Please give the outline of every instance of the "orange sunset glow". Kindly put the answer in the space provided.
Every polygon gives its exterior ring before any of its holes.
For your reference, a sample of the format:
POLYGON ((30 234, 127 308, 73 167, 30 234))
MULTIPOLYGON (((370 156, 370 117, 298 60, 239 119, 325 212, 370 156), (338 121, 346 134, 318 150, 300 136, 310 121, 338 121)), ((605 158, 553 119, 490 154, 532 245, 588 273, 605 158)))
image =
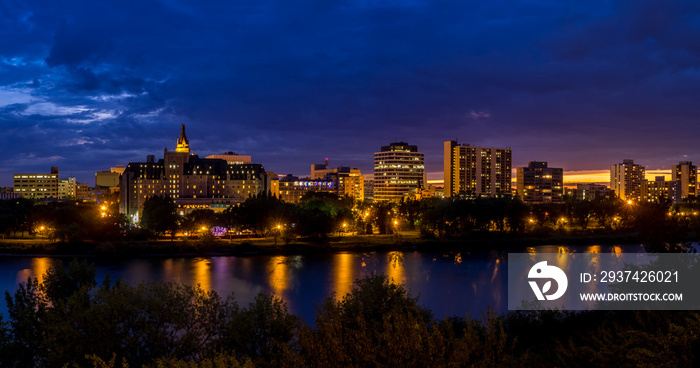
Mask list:
MULTIPOLYGON (((610 178, 610 171, 607 169, 603 170, 564 170, 564 183, 566 187, 575 188, 577 183, 592 183, 609 184, 610 178)), ((670 169, 647 169, 645 172, 646 179, 650 181, 654 181, 656 176, 664 176, 666 180, 671 180, 671 173, 670 169)), ((438 186, 443 186, 442 173, 440 172, 432 172, 428 174, 428 184, 438 186)), ((513 170, 512 177, 512 182, 515 183, 517 175, 514 168, 513 170)))

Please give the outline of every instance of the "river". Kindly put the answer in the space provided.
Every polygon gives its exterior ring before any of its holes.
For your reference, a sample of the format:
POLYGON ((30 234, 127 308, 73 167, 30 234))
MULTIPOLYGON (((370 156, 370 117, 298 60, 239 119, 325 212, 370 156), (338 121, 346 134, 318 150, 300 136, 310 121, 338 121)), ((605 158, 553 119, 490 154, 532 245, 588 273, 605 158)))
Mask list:
MULTIPOLYGON (((131 284, 147 281, 177 282, 192 285, 199 284, 204 290, 214 290, 224 298, 233 292, 239 306, 248 305, 258 292, 272 292, 286 302, 290 312, 310 321, 314 319, 315 307, 334 292, 337 299, 350 291, 354 280, 373 274, 385 274, 391 279, 404 285, 413 296, 419 296, 419 303, 431 309, 436 317, 463 316, 479 317, 488 308, 499 313, 507 312, 507 251, 430 253, 413 251, 405 252, 390 252, 350 253, 345 252, 324 254, 280 256, 224 256, 200 258, 164 257, 117 259, 88 259, 96 265, 98 282, 109 274, 112 280, 122 279, 131 284)), ((14 292, 20 282, 25 282, 28 277, 41 277, 46 270, 62 261, 67 263, 71 258, 0 256, 0 289, 14 292)), ((644 248, 638 245, 612 246, 539 246, 527 248, 526 252, 547 253, 577 252, 600 253, 623 252, 644 252, 644 248)), ((0 303, 0 311, 7 320, 5 303, 0 303)))

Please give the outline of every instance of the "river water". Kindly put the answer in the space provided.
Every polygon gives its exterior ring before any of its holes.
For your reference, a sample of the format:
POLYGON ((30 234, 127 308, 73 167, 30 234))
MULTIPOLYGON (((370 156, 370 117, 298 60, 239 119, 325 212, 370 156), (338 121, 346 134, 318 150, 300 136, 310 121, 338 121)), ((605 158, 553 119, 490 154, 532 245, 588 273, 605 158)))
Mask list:
MULTIPOLYGON (((507 312, 507 251, 429 253, 412 251, 406 252, 388 252, 352 253, 345 252, 324 254, 281 256, 226 256, 199 258, 167 257, 136 258, 111 260, 88 259, 96 265, 98 282, 108 274, 114 282, 118 277, 131 284, 147 281, 179 282, 192 285, 199 284, 204 290, 214 290, 224 298, 233 292, 240 306, 249 304, 258 292, 270 292, 282 298, 286 302, 290 312, 312 323, 316 306, 333 293, 338 299, 350 291, 354 280, 373 274, 385 274, 395 282, 402 283, 413 296, 419 296, 419 303, 431 309, 436 317, 463 316, 479 317, 488 308, 500 313, 507 312)), ((46 270, 62 261, 69 262, 68 258, 0 256, 0 289, 14 292, 20 282, 25 282, 28 277, 41 277, 46 270)), ((603 253, 631 253, 644 252, 644 248, 638 245, 612 246, 553 246, 534 246, 517 252, 553 253, 574 252, 603 253)), ((0 311, 7 321, 5 302, 0 304, 0 311)))

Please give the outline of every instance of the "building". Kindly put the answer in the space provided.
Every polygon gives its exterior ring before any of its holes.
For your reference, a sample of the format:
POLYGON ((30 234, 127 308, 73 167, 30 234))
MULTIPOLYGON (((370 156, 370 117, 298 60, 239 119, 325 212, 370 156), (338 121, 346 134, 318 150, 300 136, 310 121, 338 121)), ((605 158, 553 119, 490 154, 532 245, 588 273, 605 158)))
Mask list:
POLYGON ((680 200, 681 192, 681 182, 673 180, 669 181, 666 181, 664 176, 656 176, 654 181, 642 180, 642 200, 649 202, 658 202, 668 200, 673 202, 677 202, 680 200))
POLYGON ((49 174, 45 174, 41 173, 37 174, 14 174, 14 180, 13 191, 24 198, 33 199, 59 199, 59 171, 58 167, 51 167, 51 170, 49 174))
POLYGON ((76 198, 82 200, 89 200, 91 199, 89 186, 85 183, 76 183, 76 198))
POLYGON ((364 199, 367 200, 374 200, 374 180, 372 179, 365 179, 364 182, 364 199))
POLYGON ((682 161, 677 165, 673 165, 672 172, 672 181, 677 182, 679 191, 678 200, 677 202, 684 199, 695 199, 697 192, 697 167, 690 161, 682 161))
POLYGON ((300 178, 290 174, 279 178, 279 198, 283 201, 289 203, 299 203, 305 194, 311 192, 318 192, 338 194, 337 189, 333 180, 304 178, 300 178))
POLYGON ((115 167, 113 167, 108 170, 104 170, 95 173, 95 186, 96 194, 104 194, 117 193, 119 190, 119 186, 120 178, 126 168, 122 165, 118 165, 115 167))
POLYGON ((214 155, 206 156, 207 159, 221 159, 226 160, 230 164, 251 164, 252 160, 251 155, 239 155, 233 152, 229 151, 224 153, 220 155, 214 155))
POLYGON ((575 200, 580 201, 591 201, 597 198, 602 198, 608 196, 610 192, 610 190, 606 185, 602 184, 597 184, 594 183, 590 184, 577 184, 577 188, 570 191, 571 194, 575 200))
POLYGON ((227 160, 218 158, 204 159, 190 152, 189 142, 185 134, 185 127, 183 124, 175 151, 164 150, 164 158, 157 161, 153 155, 148 156, 146 162, 133 162, 128 164, 120 178, 120 212, 124 213, 136 220, 146 200, 150 197, 158 195, 172 197, 182 214, 197 208, 207 208, 218 210, 241 203, 252 196, 271 192, 270 180, 261 164, 231 164, 227 160))
POLYGON ((77 196, 77 182, 75 177, 70 177, 59 180, 59 199, 75 199, 77 196))
POLYGON ((496 148, 474 147, 468 144, 458 145, 456 141, 444 141, 444 196, 449 197, 459 195, 470 197, 488 196, 493 197, 511 195, 511 185, 512 151, 508 148, 496 148))
POLYGON ((428 185, 427 187, 421 190, 416 189, 412 189, 410 193, 404 199, 413 200, 419 200, 431 198, 444 198, 444 194, 441 187, 437 187, 432 185, 428 185))
POLYGON ((346 167, 339 167, 337 175, 338 177, 338 191, 339 195, 351 197, 357 200, 361 201, 365 199, 364 178, 359 169, 346 167))
POLYGON ((313 180, 329 180, 334 182, 336 190, 339 196, 348 196, 359 200, 363 200, 365 196, 364 177, 359 169, 340 166, 336 168, 330 169, 328 163, 327 157, 324 164, 312 164, 310 179, 313 180))
POLYGON ((517 192, 519 197, 526 203, 563 203, 563 197, 564 193, 563 184, 563 168, 549 168, 547 162, 529 162, 527 167, 523 167, 517 168, 517 192))
POLYGON ((623 200, 630 201, 638 201, 642 200, 642 182, 645 177, 645 168, 640 165, 634 164, 634 161, 630 159, 625 159, 622 163, 613 165, 610 168, 610 186, 617 196, 623 200))
POLYGON ((408 144, 403 142, 394 142, 387 146, 382 146, 380 152, 374 153, 374 200, 400 200, 413 189, 423 189, 427 180, 424 171, 424 154, 417 151, 417 146, 408 144))
POLYGON ((329 174, 336 173, 338 169, 329 169, 329 161, 327 157, 323 164, 311 164, 310 175, 310 179, 321 179, 326 178, 329 174))
POLYGON ((0 200, 3 200, 18 199, 23 197, 19 194, 14 192, 12 187, 0 187, 0 200))

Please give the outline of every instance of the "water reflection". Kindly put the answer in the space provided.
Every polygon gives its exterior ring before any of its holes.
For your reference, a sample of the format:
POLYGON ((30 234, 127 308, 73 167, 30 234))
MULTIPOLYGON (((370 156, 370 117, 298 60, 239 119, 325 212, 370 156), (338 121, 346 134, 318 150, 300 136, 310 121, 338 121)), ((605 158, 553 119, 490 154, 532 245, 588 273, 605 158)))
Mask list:
POLYGON ((288 273, 287 256, 274 256, 270 258, 267 266, 269 278, 269 286, 276 295, 283 296, 283 292, 287 289, 289 284, 288 273))
POLYGON ((334 269, 334 290, 336 293, 336 299, 341 300, 344 296, 350 292, 354 278, 354 255, 349 253, 339 253, 334 255, 333 259, 334 269))
MULTIPOLYGON (((32 258, 32 271, 34 275, 38 280, 39 284, 43 282, 45 274, 52 265, 52 260, 46 257, 39 258, 32 258)), ((26 282, 27 277, 24 277, 24 282, 26 282)))
POLYGON ((198 258, 193 259, 193 271, 195 284, 200 286, 204 291, 211 291, 211 266, 210 268, 211 261, 208 259, 198 258))
POLYGON ((594 245, 587 247, 586 250, 587 253, 600 253, 601 249, 601 246, 599 245, 594 245))
MULTIPOLYGON (((339 299, 351 291, 353 280, 373 274, 385 274, 393 282, 403 284, 412 296, 420 296, 419 302, 429 308, 439 317, 464 316, 469 313, 476 319, 489 307, 498 312, 507 311, 507 252, 452 252, 430 253, 396 251, 385 253, 372 252, 361 254, 346 253, 281 256, 118 259, 114 260, 96 259, 87 261, 96 263, 98 281, 109 273, 112 280, 121 279, 132 285, 145 281, 179 282, 191 285, 200 284, 204 290, 214 290, 224 298, 234 292, 236 300, 242 306, 252 302, 258 292, 271 292, 285 300, 291 312, 301 316, 307 321, 313 321, 315 307, 334 291, 339 299)), ((61 261, 54 258, 0 257, 0 288, 14 293, 19 282, 26 282, 27 277, 41 277, 52 266, 61 261)), ((642 246, 610 246, 606 245, 574 246, 549 245, 526 248, 528 254, 551 253, 562 255, 566 253, 631 253, 645 252, 642 246)), ((561 259, 560 264, 566 270, 573 264, 565 265, 561 259)), ((0 313, 6 313, 4 306, 0 305, 0 313)), ((602 269, 596 262, 596 270, 602 269)))
MULTIPOLYGON (((164 266, 162 272, 164 280, 171 282, 183 282, 182 277, 185 273, 184 259, 180 258, 176 259, 169 258, 164 261, 164 266)), ((149 270, 143 269, 142 272, 150 272, 149 270)))
POLYGON ((391 282, 403 284, 405 282, 404 269, 404 261, 403 252, 394 251, 387 254, 387 260, 388 262, 387 267, 386 274, 391 282))

